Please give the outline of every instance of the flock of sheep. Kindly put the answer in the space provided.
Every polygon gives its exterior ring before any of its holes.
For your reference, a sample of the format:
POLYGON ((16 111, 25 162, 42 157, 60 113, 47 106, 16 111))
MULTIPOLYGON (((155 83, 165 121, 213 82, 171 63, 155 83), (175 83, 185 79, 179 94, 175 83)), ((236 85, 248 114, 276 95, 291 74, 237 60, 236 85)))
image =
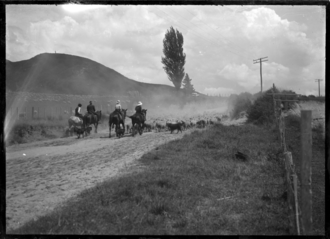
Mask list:
MULTIPOLYGON (((155 112, 151 110, 152 113, 147 113, 145 122, 143 132, 161 132, 170 131, 170 133, 176 132, 178 133, 188 129, 195 128, 204 128, 217 122, 225 121, 229 119, 229 115, 218 113, 220 112, 208 111, 200 112, 200 113, 188 111, 183 112, 179 111, 174 111, 171 113, 166 112, 160 113, 159 111, 155 112)), ((130 134, 134 135, 132 127, 132 120, 126 117, 125 122, 125 132, 122 128, 121 131, 122 131, 121 135, 126 134, 130 134)), ((67 132, 66 135, 68 136, 76 133, 79 137, 84 135, 85 131, 89 134, 93 130, 89 127, 83 130, 78 128, 72 132, 67 132)), ((100 124, 103 125, 103 128, 108 128, 108 115, 103 115, 100 124)), ((127 115, 131 115, 135 112, 127 112, 127 115)))
MULTIPOLYGON (((198 115, 192 116, 187 115, 180 117, 175 117, 174 115, 152 116, 147 115, 145 125, 144 132, 152 132, 171 131, 171 133, 176 130, 177 132, 195 127, 200 128, 205 128, 206 126, 214 124, 215 122, 219 122, 223 120, 227 120, 229 118, 228 115, 222 115, 218 113, 210 112, 205 112, 198 115)), ((132 125, 131 121, 126 120, 125 123, 126 126, 125 133, 128 134, 132 133, 132 125)))

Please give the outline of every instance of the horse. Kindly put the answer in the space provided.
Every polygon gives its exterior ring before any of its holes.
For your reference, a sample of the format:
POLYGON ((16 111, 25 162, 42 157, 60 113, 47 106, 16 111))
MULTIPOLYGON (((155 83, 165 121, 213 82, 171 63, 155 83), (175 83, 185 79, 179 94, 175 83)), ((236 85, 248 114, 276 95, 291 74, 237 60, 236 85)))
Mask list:
POLYGON ((83 117, 84 121, 85 128, 87 128, 92 124, 93 124, 95 129, 95 133, 97 133, 97 129, 100 119, 101 121, 101 115, 102 117, 101 111, 96 111, 95 114, 85 114, 84 119, 83 117))
POLYGON ((134 130, 137 124, 138 130, 140 134, 141 135, 143 131, 145 126, 145 122, 147 111, 147 109, 142 109, 141 113, 145 116, 144 117, 140 114, 136 114, 128 117, 132 119, 132 133, 133 137, 135 135, 134 130))
POLYGON ((73 127, 82 127, 84 124, 83 120, 76 116, 71 116, 68 120, 69 127, 68 131, 70 134, 71 137, 73 134, 73 127))
POLYGON ((118 134, 120 127, 121 124, 123 127, 124 132, 123 133, 124 135, 125 129, 125 121, 127 109, 122 109, 122 119, 120 119, 118 113, 116 112, 111 113, 109 117, 109 138, 111 138, 111 127, 114 125, 116 125, 116 134, 119 138, 120 136, 122 132, 120 132, 120 134, 118 134))

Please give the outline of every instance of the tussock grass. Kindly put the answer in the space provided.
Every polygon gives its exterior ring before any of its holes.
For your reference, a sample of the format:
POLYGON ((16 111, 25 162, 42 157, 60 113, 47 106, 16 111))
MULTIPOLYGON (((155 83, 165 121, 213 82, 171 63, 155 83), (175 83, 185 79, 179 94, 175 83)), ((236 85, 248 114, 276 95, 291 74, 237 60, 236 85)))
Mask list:
POLYGON ((271 131, 252 125, 226 127, 222 125, 215 125, 203 131, 193 131, 190 135, 186 135, 180 140, 175 140, 158 147, 142 156, 139 162, 148 168, 144 171, 132 173, 114 180, 104 182, 90 189, 84 191, 75 198, 71 199, 63 206, 56 209, 50 214, 28 223, 22 227, 7 233, 40 234, 116 234, 161 235, 171 234, 180 235, 283 235, 288 234, 288 215, 286 201, 282 196, 285 189, 283 178, 283 165, 279 158, 279 145, 271 131), (242 162, 232 157, 236 149, 247 153, 250 157, 250 161, 242 162))

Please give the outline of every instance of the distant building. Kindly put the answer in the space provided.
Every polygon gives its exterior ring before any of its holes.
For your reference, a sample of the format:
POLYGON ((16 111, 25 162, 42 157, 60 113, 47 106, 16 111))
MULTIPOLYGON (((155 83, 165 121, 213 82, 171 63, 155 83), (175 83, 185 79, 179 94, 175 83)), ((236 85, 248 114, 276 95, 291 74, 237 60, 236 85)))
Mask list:
POLYGON ((191 94, 194 96, 199 96, 199 94, 195 92, 191 94))

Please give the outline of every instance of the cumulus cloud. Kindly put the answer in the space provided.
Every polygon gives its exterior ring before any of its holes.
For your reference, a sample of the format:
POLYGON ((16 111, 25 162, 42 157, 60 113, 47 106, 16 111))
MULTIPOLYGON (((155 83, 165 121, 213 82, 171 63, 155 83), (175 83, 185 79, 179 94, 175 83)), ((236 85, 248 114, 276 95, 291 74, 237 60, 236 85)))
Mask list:
POLYGON ((84 12, 96 9, 103 8, 106 6, 102 5, 89 5, 75 4, 72 3, 68 4, 62 5, 62 8, 67 11, 73 13, 84 12))
POLYGON ((224 67, 224 68, 220 70, 218 74, 221 76, 222 76, 227 79, 235 80, 245 87, 247 87, 252 84, 254 72, 250 69, 244 64, 240 65, 233 63, 234 64, 229 64, 224 67))
POLYGON ((185 69, 189 75, 196 90, 210 94, 223 91, 223 94, 237 93, 245 91, 250 91, 254 93, 260 90, 260 64, 253 64, 253 59, 268 56, 268 62, 263 63, 263 84, 265 89, 273 83, 280 86, 295 87, 299 84, 303 91, 310 88, 315 77, 324 78, 325 65, 323 61, 325 44, 324 37, 325 31, 321 32, 322 27, 305 22, 289 20, 280 16, 279 12, 269 7, 257 6, 151 6, 103 6, 99 8, 85 8, 82 13, 63 10, 61 6, 32 6, 7 8, 6 58, 13 61, 24 60, 44 52, 58 52, 87 57, 117 71, 130 78, 146 82, 172 85, 164 71, 161 62, 164 35, 171 25, 184 34, 184 51, 187 55, 185 69), (313 27, 313 34, 309 33, 313 27))

